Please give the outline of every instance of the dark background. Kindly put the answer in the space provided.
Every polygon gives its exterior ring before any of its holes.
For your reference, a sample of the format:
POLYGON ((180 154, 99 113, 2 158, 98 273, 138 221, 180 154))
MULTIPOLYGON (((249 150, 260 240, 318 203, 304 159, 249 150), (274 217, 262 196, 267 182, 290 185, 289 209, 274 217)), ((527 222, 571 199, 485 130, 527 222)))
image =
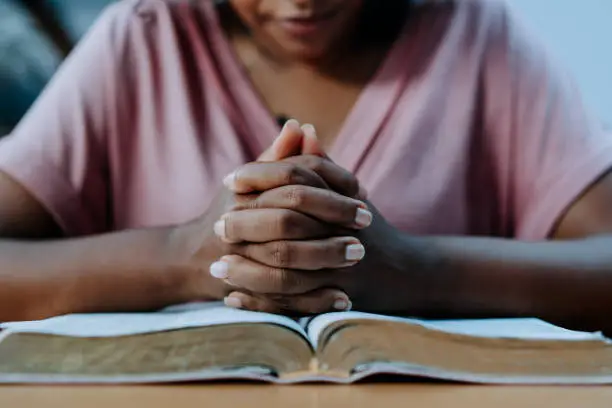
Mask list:
POLYGON ((12 129, 36 98, 63 59, 78 40, 84 34, 100 12, 111 0, 0 0, 0 134, 6 134, 12 129))

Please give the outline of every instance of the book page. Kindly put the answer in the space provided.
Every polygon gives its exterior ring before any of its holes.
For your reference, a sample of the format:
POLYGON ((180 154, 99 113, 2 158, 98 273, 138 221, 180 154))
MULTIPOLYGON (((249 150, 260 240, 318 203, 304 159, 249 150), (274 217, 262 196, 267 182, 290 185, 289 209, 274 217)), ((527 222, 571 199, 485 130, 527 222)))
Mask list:
POLYGON ((208 302, 173 307, 158 312, 144 313, 75 314, 56 317, 40 321, 5 323, 0 326, 9 333, 23 332, 70 336, 77 337, 110 337, 130 335, 199 327, 237 323, 266 323, 280 325, 296 331, 306 337, 304 330, 298 323, 291 319, 286 317, 270 314, 238 310, 226 307, 220 302, 208 302))
POLYGON ((419 325, 435 330, 456 334, 480 337, 512 339, 539 340, 580 341, 600 339, 604 337, 599 333, 593 333, 573 331, 565 329, 535 318, 474 319, 442 320, 423 320, 380 315, 356 312, 338 312, 321 315, 310 320, 306 329, 309 337, 314 344, 318 344, 318 339, 324 329, 329 325, 339 321, 345 321, 361 319, 381 320, 408 323, 419 325))

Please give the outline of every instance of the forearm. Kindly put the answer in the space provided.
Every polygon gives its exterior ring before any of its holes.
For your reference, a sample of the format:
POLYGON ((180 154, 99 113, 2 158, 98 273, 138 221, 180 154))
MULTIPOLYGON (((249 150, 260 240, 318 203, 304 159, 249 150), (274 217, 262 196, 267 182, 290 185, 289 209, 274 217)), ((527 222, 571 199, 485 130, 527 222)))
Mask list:
POLYGON ((191 294, 188 286, 190 269, 183 267, 169 241, 170 229, 153 229, 128 231, 86 238, 43 242, 0 241, 0 321, 37 319, 64 313, 136 310, 146 310, 186 301, 191 294))
POLYGON ((612 329, 612 235, 572 241, 552 241, 532 243, 500 239, 463 237, 459 238, 441 237, 425 238, 421 241, 428 250, 434 262, 430 265, 438 271, 430 271, 441 276, 436 284, 438 301, 445 306, 446 311, 464 315, 497 316, 535 316, 577 328, 612 329))

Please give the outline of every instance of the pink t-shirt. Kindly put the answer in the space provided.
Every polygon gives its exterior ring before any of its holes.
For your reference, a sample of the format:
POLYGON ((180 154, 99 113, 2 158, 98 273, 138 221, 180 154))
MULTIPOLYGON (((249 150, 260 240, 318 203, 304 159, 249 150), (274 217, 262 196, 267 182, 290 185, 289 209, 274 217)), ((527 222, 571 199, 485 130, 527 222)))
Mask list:
MULTIPOLYGON (((416 6, 402 33, 377 74, 365 88, 338 135, 330 155, 336 162, 355 173, 369 192, 373 202, 392 224, 404 231, 417 234, 488 235, 533 240, 546 238, 563 212, 581 192, 612 166, 612 139, 597 120, 589 116, 571 79, 550 59, 545 50, 520 27, 500 1, 459 1, 429 2, 416 6)), ((193 219, 207 209, 224 176, 241 164, 250 161, 269 146, 280 130, 239 65, 218 21, 212 0, 124 0, 110 7, 64 65, 26 117, 10 136, 0 141, 0 168, 24 185, 53 214, 69 236, 133 228, 173 224, 193 219)))

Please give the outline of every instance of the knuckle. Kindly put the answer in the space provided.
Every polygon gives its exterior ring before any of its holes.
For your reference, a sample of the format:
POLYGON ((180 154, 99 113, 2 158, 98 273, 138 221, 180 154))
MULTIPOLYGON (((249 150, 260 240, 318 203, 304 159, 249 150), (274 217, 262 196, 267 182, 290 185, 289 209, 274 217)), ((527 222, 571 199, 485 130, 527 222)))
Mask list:
POLYGON ((284 192, 286 202, 289 208, 297 209, 302 207, 306 204, 308 192, 304 186, 296 185, 291 185, 286 188, 284 192))
POLYGON ((292 273, 285 269, 281 269, 271 268, 268 273, 269 279, 274 293, 290 293, 295 287, 295 280, 292 273))
POLYGON ((284 170, 281 176, 281 180, 285 185, 289 185, 296 184, 303 180, 302 172, 299 166, 294 164, 289 164, 283 168, 284 170))
POLYGON ((247 195, 237 195, 233 197, 233 202, 229 206, 229 211, 240 211, 250 209, 257 209, 259 204, 257 200, 258 196, 252 194, 247 195))
POLYGON ((270 256, 271 262, 274 266, 283 268, 288 267, 292 264, 293 256, 293 248, 289 242, 283 241, 278 241, 270 244, 270 256))
POLYGON ((325 165, 325 160, 318 156, 310 155, 305 157, 305 165, 313 171, 317 173, 321 172, 323 169, 325 165))
POLYGON ((294 293, 299 292, 302 285, 301 279, 294 273, 286 269, 283 269, 279 271, 280 273, 280 288, 283 293, 294 293))
POLYGON ((276 220, 276 228, 279 233, 283 236, 293 236, 297 229, 298 225, 296 218, 291 210, 281 211, 276 220))
POLYGON ((358 194, 359 190, 359 184, 356 178, 351 174, 347 172, 343 172, 342 181, 342 183, 347 193, 351 196, 355 196, 358 194))

